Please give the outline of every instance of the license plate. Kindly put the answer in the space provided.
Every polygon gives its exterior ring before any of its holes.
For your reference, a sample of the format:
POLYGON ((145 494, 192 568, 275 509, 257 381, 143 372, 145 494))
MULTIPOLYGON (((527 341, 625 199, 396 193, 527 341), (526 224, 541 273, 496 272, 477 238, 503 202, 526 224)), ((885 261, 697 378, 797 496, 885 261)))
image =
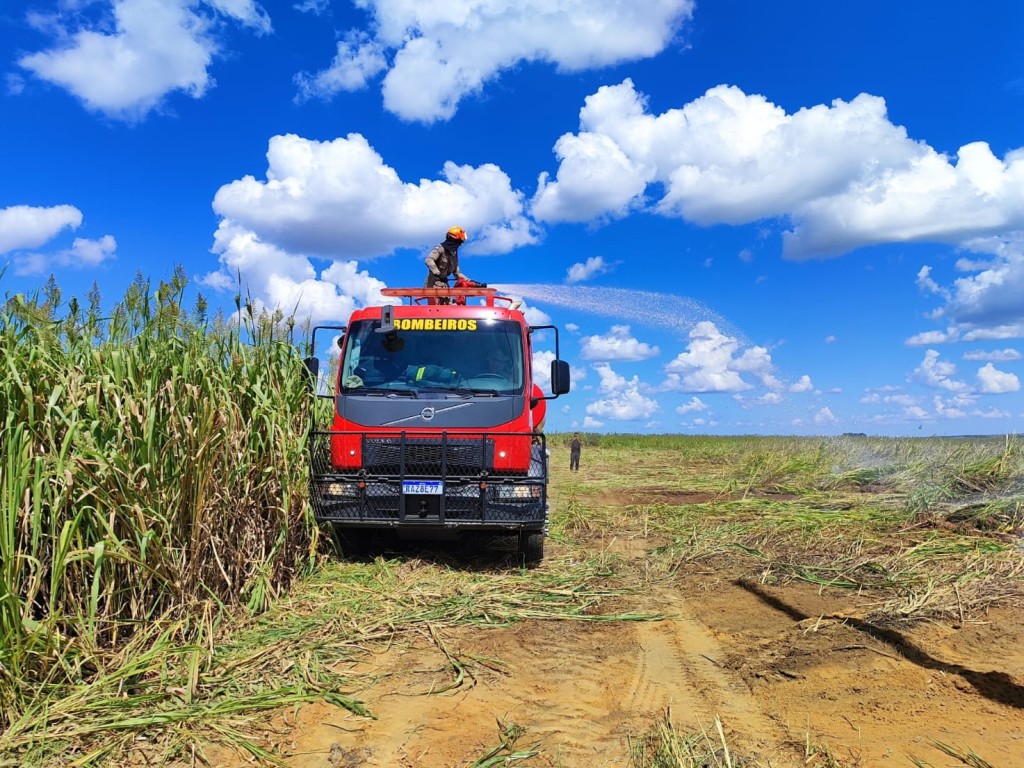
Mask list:
POLYGON ((443 481, 408 480, 403 482, 403 493, 414 495, 443 495, 443 481))

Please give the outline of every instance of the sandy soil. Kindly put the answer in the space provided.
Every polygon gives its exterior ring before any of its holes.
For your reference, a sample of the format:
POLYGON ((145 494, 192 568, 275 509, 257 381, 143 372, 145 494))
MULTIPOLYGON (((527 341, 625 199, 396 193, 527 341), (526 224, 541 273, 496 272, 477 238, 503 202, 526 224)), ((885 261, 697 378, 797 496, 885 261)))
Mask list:
MULTIPOLYGON (((728 744, 711 765, 832 768, 887 766, 1024 768, 1024 616, 1016 606, 992 607, 987 615, 904 625, 871 623, 871 596, 799 582, 764 584, 751 575, 750 564, 725 559, 686 566, 671 574, 649 569, 652 551, 669 543, 643 530, 614 535, 599 531, 574 533, 574 555, 607 553, 617 559, 618 585, 630 590, 601 612, 653 615, 642 621, 531 621, 504 628, 447 628, 438 634, 403 635, 390 645, 367 649, 365 657, 338 670, 373 683, 353 694, 375 717, 365 718, 325 703, 282 712, 267 722, 267 743, 294 768, 451 768, 506 765, 570 768, 632 767, 631 752, 667 716, 681 735, 705 733, 715 745, 728 744), (512 724, 525 731, 514 745, 484 763, 512 724), (965 762, 938 749, 936 743, 980 754, 986 762, 965 762), (536 752, 524 761, 499 759, 516 751, 536 752), (456 685, 459 664, 465 677, 456 685)), ((584 500, 608 510, 653 503, 694 504, 718 500, 709 494, 647 488, 642 495, 635 491, 584 500)), ((208 750, 211 765, 252 765, 252 758, 208 750)), ((566 553, 550 538, 541 572, 566 553)))
MULTIPOLYGON (((375 673, 375 683, 357 694, 377 718, 369 720, 322 703, 277 716, 271 741, 295 768, 469 766, 500 744, 500 723, 527 729, 511 751, 537 748, 537 755, 514 765, 577 767, 630 766, 630 747, 668 713, 680 733, 705 731, 717 742, 716 717, 720 720, 734 766, 843 766, 914 765, 915 758, 935 767, 965 765, 934 747, 935 741, 980 753, 993 767, 1024 767, 1024 622, 1017 612, 1006 608, 965 624, 924 624, 904 631, 870 625, 856 595, 824 593, 805 583, 772 588, 739 577, 724 563, 674 574, 613 609, 661 614, 660 620, 609 622, 528 622, 508 628, 447 630, 442 638, 425 635, 373 651, 354 671, 375 673), (456 677, 445 650, 467 668, 461 686, 442 692, 456 677)), ((637 536, 629 540, 596 538, 589 545, 612 551, 642 570, 648 550, 664 542, 637 536)), ((213 758, 219 764, 242 764, 220 753, 213 758)))

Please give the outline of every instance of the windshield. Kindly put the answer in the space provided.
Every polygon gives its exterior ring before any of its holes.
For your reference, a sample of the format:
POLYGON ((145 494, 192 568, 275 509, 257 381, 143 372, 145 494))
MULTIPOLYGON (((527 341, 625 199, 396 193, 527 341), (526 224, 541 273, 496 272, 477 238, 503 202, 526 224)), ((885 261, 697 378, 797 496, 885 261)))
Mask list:
POLYGON ((521 328, 517 322, 466 318, 435 318, 426 319, 396 318, 397 338, 387 339, 385 334, 375 332, 380 326, 379 321, 357 321, 349 329, 341 374, 342 391, 346 393, 455 391, 484 395, 522 393, 524 385, 523 342, 521 328), (440 330, 426 329, 427 324, 442 325, 440 330))

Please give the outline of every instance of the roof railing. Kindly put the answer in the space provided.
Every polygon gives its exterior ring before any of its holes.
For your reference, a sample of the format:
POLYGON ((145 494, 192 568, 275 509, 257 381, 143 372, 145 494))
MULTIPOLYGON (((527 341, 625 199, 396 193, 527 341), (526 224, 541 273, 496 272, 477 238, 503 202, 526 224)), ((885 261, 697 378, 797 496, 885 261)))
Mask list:
POLYGON ((465 304, 468 297, 484 297, 486 307, 494 307, 496 301, 505 302, 515 310, 517 301, 509 296, 498 295, 496 288, 482 287, 452 287, 448 288, 439 287, 435 288, 381 288, 381 295, 388 297, 398 297, 408 299, 408 304, 417 303, 438 304, 440 299, 448 299, 450 304, 465 304))

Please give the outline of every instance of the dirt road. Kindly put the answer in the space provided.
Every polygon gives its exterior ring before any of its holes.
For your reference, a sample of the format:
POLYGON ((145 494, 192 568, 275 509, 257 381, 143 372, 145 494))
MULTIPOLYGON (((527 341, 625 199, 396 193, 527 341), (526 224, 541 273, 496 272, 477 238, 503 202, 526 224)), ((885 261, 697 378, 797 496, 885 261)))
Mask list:
MULTIPOLYGON (((359 695, 378 719, 367 720, 323 704, 282 719, 279 745, 292 754, 287 764, 299 767, 356 766, 468 766, 501 743, 500 722, 527 729, 505 756, 536 746, 538 754, 518 764, 540 766, 629 766, 631 748, 667 711, 680 731, 704 731, 718 744, 717 717, 736 765, 793 766, 913 765, 914 756, 936 766, 964 764, 936 750, 931 741, 978 752, 993 766, 1024 767, 1024 646, 1019 615, 993 611, 986 621, 957 629, 936 624, 906 634, 880 633, 843 619, 845 607, 805 586, 774 590, 743 582, 735 583, 716 572, 699 573, 650 591, 630 609, 664 614, 661 620, 606 623, 527 622, 508 628, 458 630, 443 640, 451 656, 468 661, 468 680, 450 692, 428 695, 453 681, 447 657, 431 638, 378 650, 368 662, 379 681, 359 695)), ((594 542, 639 559, 647 541, 594 542)))
MULTIPOLYGON (((550 541, 545 569, 572 557, 604 558, 610 565, 609 585, 623 592, 601 608, 606 613, 630 611, 636 621, 528 621, 496 628, 459 627, 401 634, 391 644, 372 647, 350 670, 374 681, 355 694, 375 716, 371 720, 322 703, 277 716, 269 743, 295 768, 523 765, 574 768, 646 765, 637 756, 655 745, 650 736, 660 724, 711 755, 705 765, 758 766, 1024 766, 1024 621, 1013 607, 998 607, 971 619, 884 625, 868 620, 871 597, 851 590, 826 590, 799 580, 779 585, 758 578, 749 565, 723 557, 657 571, 650 564, 668 540, 639 526, 578 532, 571 543, 550 541), (988 762, 970 762, 972 750, 988 762)), ((651 499, 635 491, 578 496, 593 508, 635 508, 651 499)))

